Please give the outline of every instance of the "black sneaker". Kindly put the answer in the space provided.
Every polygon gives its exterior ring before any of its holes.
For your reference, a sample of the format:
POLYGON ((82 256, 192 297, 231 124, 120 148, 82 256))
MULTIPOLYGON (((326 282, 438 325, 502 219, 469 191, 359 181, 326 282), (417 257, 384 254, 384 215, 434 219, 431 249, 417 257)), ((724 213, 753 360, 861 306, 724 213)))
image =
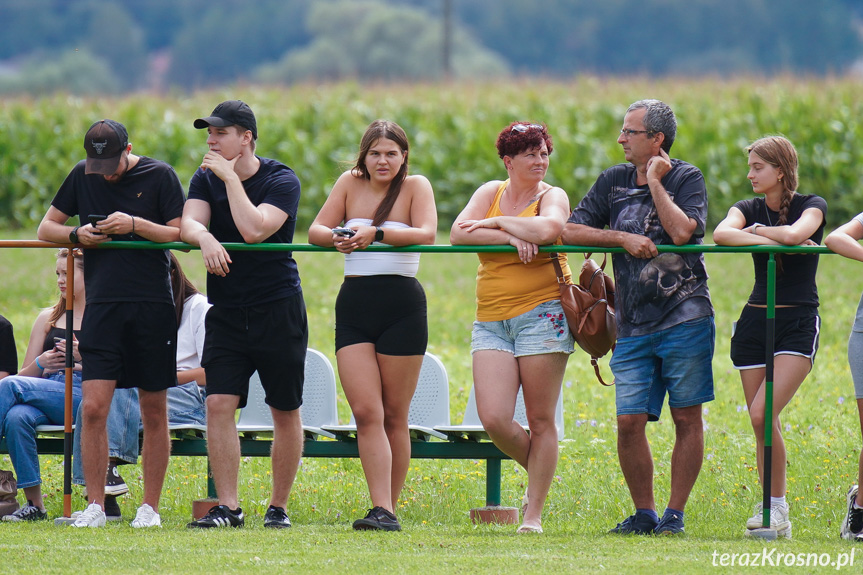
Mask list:
POLYGON ((238 507, 236 511, 231 511, 226 505, 218 505, 211 508, 205 516, 187 524, 188 528, 208 528, 231 527, 240 527, 244 526, 244 516, 242 510, 238 507))
POLYGON ((646 535, 653 534, 654 530, 658 523, 653 517, 646 513, 636 512, 636 514, 630 516, 608 532, 611 534, 635 534, 646 535))
POLYGON ((271 528, 290 528, 292 525, 290 520, 283 508, 270 505, 265 515, 264 523, 264 527, 271 528))
POLYGON ((401 527, 395 515, 382 507, 373 507, 364 518, 356 520, 353 524, 353 529, 358 530, 373 530, 396 531, 400 531, 401 527))
POLYGON ((122 520, 121 510, 119 505, 115 496, 106 495, 104 501, 104 511, 106 515, 106 519, 109 521, 118 521, 122 520))
POLYGON ((105 487, 105 495, 118 496, 128 493, 129 490, 125 482, 119 473, 117 463, 112 461, 109 464, 107 472, 105 487))
POLYGON ((44 520, 48 518, 47 512, 40 509, 32 504, 32 502, 28 500, 27 505, 20 508, 11 514, 3 516, 1 520, 11 522, 44 520))
POLYGON ((847 509, 847 513, 840 530, 840 535, 843 539, 855 541, 863 541, 863 509, 855 507, 855 502, 858 491, 858 486, 854 485, 849 490, 846 497, 847 509))

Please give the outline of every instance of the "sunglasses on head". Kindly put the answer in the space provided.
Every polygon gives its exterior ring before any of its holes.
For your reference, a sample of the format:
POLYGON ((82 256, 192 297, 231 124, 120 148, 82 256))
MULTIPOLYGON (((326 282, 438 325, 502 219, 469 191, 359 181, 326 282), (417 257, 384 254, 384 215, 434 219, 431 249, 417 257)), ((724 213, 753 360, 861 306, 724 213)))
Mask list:
POLYGON ((537 124, 515 124, 511 129, 511 133, 514 132, 524 133, 531 129, 537 129, 542 130, 544 126, 537 124))

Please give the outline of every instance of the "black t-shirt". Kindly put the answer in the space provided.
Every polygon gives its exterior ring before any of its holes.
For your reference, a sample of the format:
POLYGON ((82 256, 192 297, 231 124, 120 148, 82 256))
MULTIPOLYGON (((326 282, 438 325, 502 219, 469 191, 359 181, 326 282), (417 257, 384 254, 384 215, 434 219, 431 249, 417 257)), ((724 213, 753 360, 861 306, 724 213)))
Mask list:
MULTIPOLYGON (((657 332, 700 317, 713 315, 703 254, 666 252, 654 258, 636 258, 626 253, 616 253, 612 256, 616 285, 615 308, 619 337, 639 336, 657 332)), ((638 186, 635 166, 628 163, 614 166, 604 171, 589 192, 574 209, 568 221, 600 229, 605 228, 645 236, 658 245, 673 245, 673 241, 663 228, 648 186, 638 186)), ((687 245, 702 245, 707 213, 707 197, 704 179, 699 168, 677 159, 671 159, 672 168, 661 181, 674 203, 698 224, 687 245)))
POLYGON ((8 372, 10 374, 17 374, 18 370, 18 363, 17 352, 12 324, 4 317, 0 315, 0 371, 8 372))
MULTIPOLYGON (((182 186, 173 168, 164 162, 141 156, 136 165, 127 172, 118 183, 110 183, 100 174, 85 175, 85 161, 79 162, 67 177, 52 201, 54 207, 69 217, 79 215, 85 224, 90 214, 107 215, 118 211, 162 225, 182 215, 184 201, 182 186)), ((86 249, 85 254, 85 271, 86 303, 137 301, 173 303, 170 279, 170 261, 166 250, 148 249, 86 249)), ((134 234, 125 234, 111 239, 129 241, 148 241, 134 234)))
MULTIPOLYGON (((819 302, 815 278, 819 259, 819 254, 781 254, 782 270, 776 277, 775 305, 819 306, 819 302)), ((827 215, 827 205, 824 199, 816 195, 803 195, 795 193, 792 199, 788 214, 786 225, 790 225, 796 222, 806 209, 815 208, 822 211, 824 218, 816 232, 809 238, 817 244, 821 243, 827 215)), ((777 225, 779 213, 769 209, 763 196, 737 202, 734 207, 740 210, 746 220, 745 228, 757 222, 769 227, 777 225)), ((749 304, 766 305, 767 271, 768 253, 753 253, 755 284, 748 300, 749 304)))
MULTIPOLYGON (((231 250, 230 255, 229 273, 223 277, 209 273, 207 281, 207 293, 210 304, 228 307, 244 307, 269 303, 301 293, 300 279, 296 263, 290 251, 241 251, 231 250)), ((286 213, 288 217, 282 227, 262 243, 292 243, 300 195, 300 182, 292 169, 275 160, 258 157, 260 164, 259 170, 250 178, 242 182, 246 193, 253 205, 270 204, 286 213)), ((198 169, 191 179, 188 198, 207 201, 211 209, 209 230, 218 241, 224 243, 243 243, 244 239, 234 222, 229 203, 225 183, 209 170, 198 169)))

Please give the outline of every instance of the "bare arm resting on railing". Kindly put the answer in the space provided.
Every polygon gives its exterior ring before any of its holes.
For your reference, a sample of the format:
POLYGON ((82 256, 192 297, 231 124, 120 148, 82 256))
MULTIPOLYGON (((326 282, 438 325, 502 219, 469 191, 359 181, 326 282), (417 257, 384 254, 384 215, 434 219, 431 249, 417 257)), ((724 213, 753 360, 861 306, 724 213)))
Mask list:
MULTIPOLYGON (((370 183, 350 169, 340 176, 309 229, 309 242, 323 247, 333 246, 342 253, 350 253, 357 249, 365 249, 375 241, 376 226, 352 224, 356 234, 349 238, 333 234, 332 229, 354 218, 372 219, 380 199, 370 193, 370 183)), ((409 175, 405 179, 399 192, 399 197, 386 219, 409 224, 406 228, 386 228, 382 242, 389 245, 398 246, 432 244, 435 240, 437 225, 437 217, 432 187, 428 179, 420 175, 409 175)))
POLYGON ((738 208, 732 206, 724 220, 717 225, 713 238, 716 244, 734 246, 759 245, 818 245, 809 239, 823 223, 823 213, 817 208, 806 209, 798 220, 790 225, 772 226, 756 223, 746 227, 746 218, 738 208))
POLYGON ((863 225, 857 219, 853 219, 835 230, 828 235, 824 242, 827 247, 834 252, 845 257, 863 262, 863 246, 859 242, 863 237, 863 225))
POLYGON ((501 183, 500 181, 493 181, 485 184, 478 189, 455 221, 451 229, 450 241, 454 245, 513 245, 525 261, 530 261, 538 254, 538 245, 547 245, 553 243, 560 234, 569 211, 568 199, 564 190, 556 187, 550 187, 543 193, 540 212, 536 217, 501 216, 485 218, 501 183))
POLYGON ((639 258, 651 258, 658 255, 658 251, 653 241, 642 235, 607 229, 598 229, 590 226, 568 222, 564 227, 562 236, 564 244, 604 247, 623 247, 631 256, 639 258))

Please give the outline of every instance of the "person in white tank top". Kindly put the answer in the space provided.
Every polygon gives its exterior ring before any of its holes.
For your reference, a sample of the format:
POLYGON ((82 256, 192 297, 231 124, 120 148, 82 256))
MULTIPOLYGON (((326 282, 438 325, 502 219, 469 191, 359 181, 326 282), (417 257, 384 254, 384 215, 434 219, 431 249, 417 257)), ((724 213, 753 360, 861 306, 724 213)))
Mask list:
POLYGON ((411 448, 408 427, 408 411, 417 383, 427 341, 427 323, 425 319, 425 296, 415 278, 419 261, 419 253, 364 251, 374 243, 401 246, 433 243, 436 237, 437 217, 432 186, 424 176, 408 174, 409 145, 404 131, 394 122, 378 120, 370 125, 363 136, 356 165, 340 176, 309 230, 309 241, 316 245, 335 248, 346 256, 345 278, 336 303, 336 355, 341 384, 356 419, 359 453, 373 504, 367 515, 353 523, 356 529, 401 530, 394 511, 409 468, 411 448), (391 315, 385 325, 399 324, 405 332, 395 333, 387 326, 376 331, 377 318, 391 315), (393 303, 397 299, 404 311, 403 318, 393 303))

